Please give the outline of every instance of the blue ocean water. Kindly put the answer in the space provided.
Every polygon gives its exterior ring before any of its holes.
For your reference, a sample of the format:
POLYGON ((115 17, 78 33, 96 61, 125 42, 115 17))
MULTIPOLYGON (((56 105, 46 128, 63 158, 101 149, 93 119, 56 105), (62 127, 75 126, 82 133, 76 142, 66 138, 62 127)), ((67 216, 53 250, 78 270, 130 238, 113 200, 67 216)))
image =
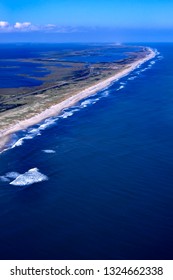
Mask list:
POLYGON ((173 71, 172 67, 173 59, 173 44, 149 44, 159 52, 154 59, 144 64, 133 72, 104 90, 82 101, 72 108, 63 111, 61 115, 47 120, 40 124, 14 135, 11 143, 13 147, 0 155, 0 245, 0 259, 173 259, 173 206, 172 202, 173 196, 173 140, 173 71))

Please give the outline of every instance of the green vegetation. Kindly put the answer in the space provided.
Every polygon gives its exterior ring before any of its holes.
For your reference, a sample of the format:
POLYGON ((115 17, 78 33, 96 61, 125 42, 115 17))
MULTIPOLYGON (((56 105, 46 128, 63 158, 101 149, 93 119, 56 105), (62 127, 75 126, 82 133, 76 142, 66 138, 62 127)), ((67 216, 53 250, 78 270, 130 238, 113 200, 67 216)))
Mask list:
POLYGON ((1 130, 8 126, 26 118, 29 118, 51 106, 58 103, 88 87, 94 85, 103 80, 112 76, 126 68, 131 63, 145 56, 147 50, 141 47, 141 51, 135 52, 130 52, 126 58, 118 61, 97 63, 89 63, 85 61, 79 62, 72 62, 70 58, 85 56, 93 56, 97 55, 101 52, 114 48, 116 53, 116 48, 121 48, 121 46, 108 46, 104 47, 94 47, 91 49, 86 49, 78 51, 71 50, 68 54, 68 59, 66 59, 68 53, 53 52, 48 58, 48 54, 43 54, 42 58, 35 59, 19 60, 23 62, 41 63, 42 66, 39 71, 49 70, 49 74, 44 77, 32 77, 34 78, 42 80, 43 84, 40 86, 29 88, 16 88, 0 89, 0 130, 1 130))

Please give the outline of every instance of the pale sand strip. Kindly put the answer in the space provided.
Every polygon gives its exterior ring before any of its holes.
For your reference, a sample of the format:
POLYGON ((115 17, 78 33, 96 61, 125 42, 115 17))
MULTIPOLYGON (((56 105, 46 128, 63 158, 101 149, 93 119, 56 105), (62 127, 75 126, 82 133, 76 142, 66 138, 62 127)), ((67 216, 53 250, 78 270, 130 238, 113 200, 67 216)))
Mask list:
POLYGON ((57 104, 52 106, 44 111, 38 114, 31 118, 21 121, 13 126, 6 129, 2 131, 0 131, 0 150, 3 150, 3 147, 8 140, 10 135, 11 134, 20 130, 26 129, 28 127, 38 123, 48 118, 59 114, 63 109, 68 108, 72 106, 79 101, 86 98, 107 87, 113 82, 114 82, 127 75, 136 68, 145 62, 155 57, 156 53, 150 48, 148 48, 149 53, 146 57, 134 62, 130 65, 128 65, 129 67, 109 78, 103 81, 98 83, 97 85, 91 86, 80 92, 61 102, 57 104))

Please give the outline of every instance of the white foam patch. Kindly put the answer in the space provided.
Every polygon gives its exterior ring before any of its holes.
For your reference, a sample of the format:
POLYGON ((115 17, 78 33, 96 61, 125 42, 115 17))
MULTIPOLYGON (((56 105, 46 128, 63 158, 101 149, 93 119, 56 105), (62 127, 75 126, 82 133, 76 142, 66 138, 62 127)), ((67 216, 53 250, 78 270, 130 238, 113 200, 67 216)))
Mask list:
POLYGON ((133 77, 129 77, 128 80, 133 80, 137 77, 135 76, 131 76, 133 77))
POLYGON ((65 119, 73 115, 73 111, 68 111, 70 112, 65 112, 61 115, 59 116, 64 119, 65 119))
POLYGON ((12 147, 13 148, 17 147, 22 145, 23 143, 24 138, 22 138, 20 139, 13 144, 12 147))
POLYGON ((44 153, 52 154, 57 152, 56 151, 47 149, 48 150, 43 150, 44 153))
POLYGON ((160 60, 164 58, 163 56, 159 55, 158 58, 160 60))
POLYGON ((161 53, 156 49, 154 49, 155 54, 158 55, 161 53))
POLYGON ((35 133, 32 132, 32 134, 30 130, 30 133, 29 131, 27 135, 17 140, 12 146, 12 148, 13 148, 23 145, 24 140, 29 140, 34 138, 35 136, 40 135, 42 134, 40 134, 38 129, 36 130, 35 128, 34 130, 38 131, 35 133))
POLYGON ((8 174, 7 172, 5 176, 10 179, 15 179, 21 174, 17 172, 8 172, 8 174))
POLYGON ((96 103, 96 101, 99 99, 88 99, 86 100, 81 103, 81 107, 83 108, 88 106, 89 105, 96 103))
POLYGON ((124 86, 122 85, 116 90, 118 91, 124 88, 124 86))
POLYGON ((9 179, 5 176, 0 176, 0 181, 5 182, 9 182, 11 180, 9 179))
MULTIPOLYGON (((105 90, 105 91, 101 93, 101 97, 107 97, 109 95, 109 91, 107 90, 105 90)), ((99 98, 96 99, 99 100, 99 98)))
POLYGON ((12 179, 16 179, 20 174, 17 172, 10 172, 6 173, 4 176, 0 176, 0 180, 3 182, 9 182, 11 178, 12 179))
POLYGON ((34 128, 34 129, 29 130, 29 133, 37 134, 38 133, 38 129, 34 128))
POLYGON ((45 175, 39 172, 40 171, 36 168, 33 168, 29 170, 23 174, 19 175, 15 180, 10 183, 11 185, 20 186, 26 186, 31 185, 35 183, 41 182, 49 179, 48 178, 46 175, 45 175))
POLYGON ((41 124, 37 130, 40 131, 40 130, 44 130, 51 125, 53 125, 54 124, 56 120, 51 118, 49 118, 45 120, 43 124, 41 124))
POLYGON ((150 69, 156 62, 157 61, 151 61, 148 66, 142 69, 140 69, 140 70, 135 72, 135 73, 136 75, 134 76, 128 78, 127 80, 133 80, 138 77, 136 76, 137 75, 138 75, 139 75, 144 72, 150 69))
POLYGON ((151 67, 147 67, 143 69, 142 68, 141 72, 144 72, 150 68, 151 67))

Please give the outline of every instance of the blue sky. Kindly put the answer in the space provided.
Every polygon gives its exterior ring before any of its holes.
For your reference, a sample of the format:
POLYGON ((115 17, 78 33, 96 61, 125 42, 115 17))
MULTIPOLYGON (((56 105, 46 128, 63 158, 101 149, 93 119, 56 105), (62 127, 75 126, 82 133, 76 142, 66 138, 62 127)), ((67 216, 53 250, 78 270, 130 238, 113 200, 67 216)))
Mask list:
POLYGON ((54 41, 85 41, 173 41, 173 22, 172 18, 173 4, 172 0, 102 0, 98 1, 94 0, 46 0, 0 0, 0 41, 28 41, 45 41, 49 40, 54 41))

